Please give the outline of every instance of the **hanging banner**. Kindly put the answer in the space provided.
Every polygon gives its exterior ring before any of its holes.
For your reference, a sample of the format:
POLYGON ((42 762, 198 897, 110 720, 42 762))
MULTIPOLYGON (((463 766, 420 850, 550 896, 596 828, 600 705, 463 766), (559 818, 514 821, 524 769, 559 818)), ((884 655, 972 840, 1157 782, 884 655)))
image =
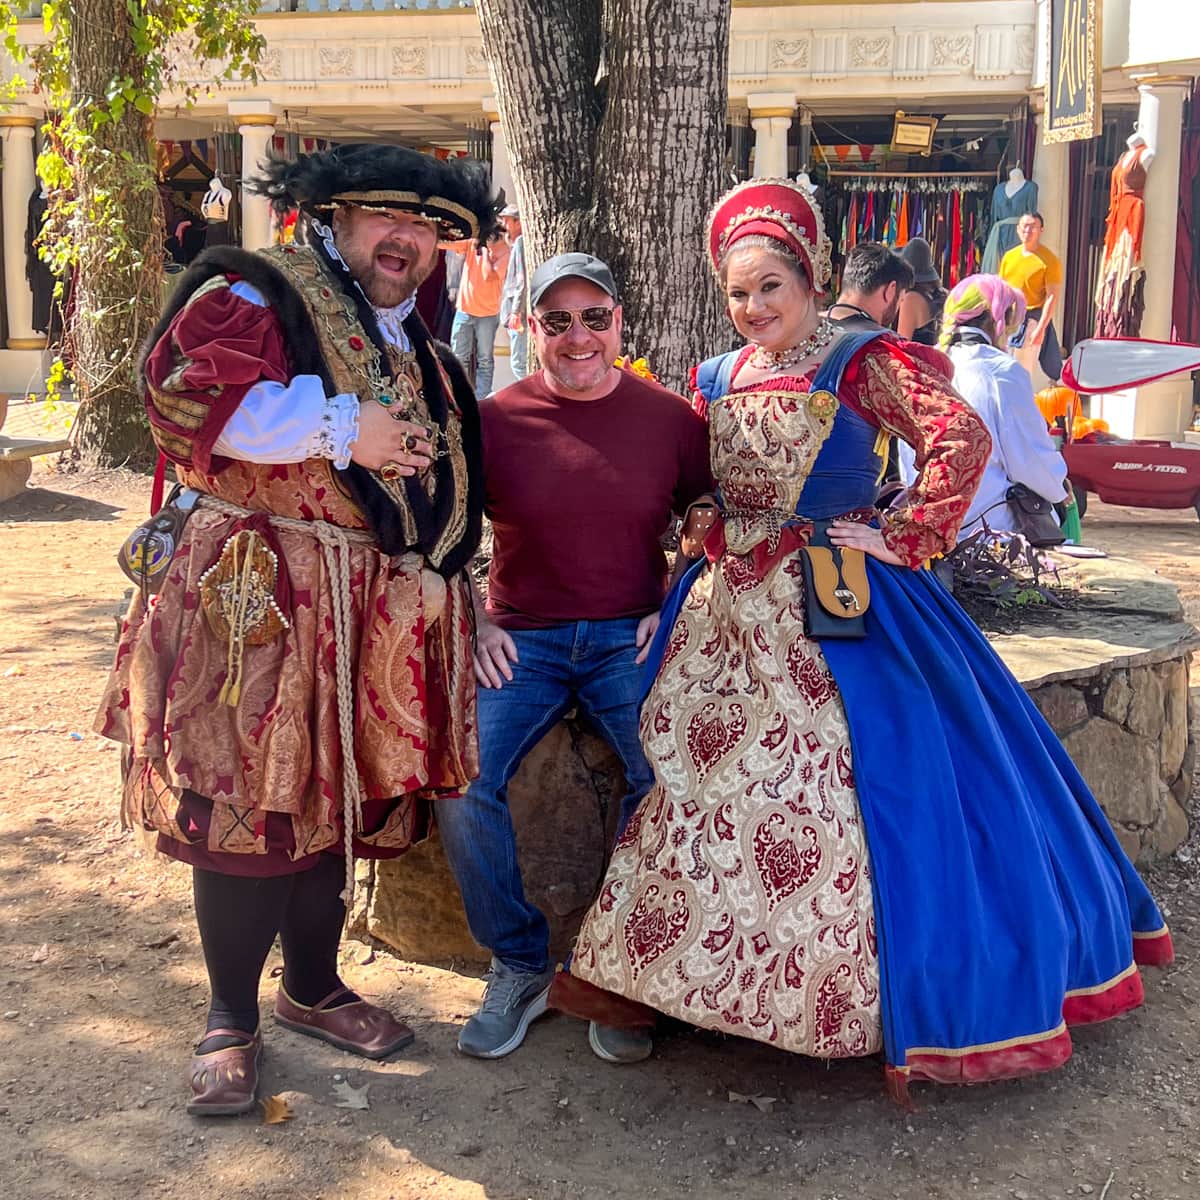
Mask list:
POLYGON ((1043 142, 1047 144, 1089 139, 1099 134, 1101 127, 1101 77, 1102 73, 1101 0, 1048 0, 1049 39, 1046 77, 1043 142))

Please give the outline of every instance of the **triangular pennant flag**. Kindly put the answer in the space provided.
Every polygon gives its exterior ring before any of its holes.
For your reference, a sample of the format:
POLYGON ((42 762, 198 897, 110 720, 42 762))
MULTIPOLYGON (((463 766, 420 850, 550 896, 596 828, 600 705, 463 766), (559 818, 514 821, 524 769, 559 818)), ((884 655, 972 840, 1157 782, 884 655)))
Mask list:
POLYGON ((1137 386, 1185 372, 1200 369, 1200 346, 1142 339, 1088 339, 1078 343, 1063 371, 1063 381, 1074 390, 1085 393, 1112 391, 1137 386))
POLYGON ((868 163, 871 159, 874 149, 874 145, 860 144, 858 147, 859 154, 863 163, 868 163))

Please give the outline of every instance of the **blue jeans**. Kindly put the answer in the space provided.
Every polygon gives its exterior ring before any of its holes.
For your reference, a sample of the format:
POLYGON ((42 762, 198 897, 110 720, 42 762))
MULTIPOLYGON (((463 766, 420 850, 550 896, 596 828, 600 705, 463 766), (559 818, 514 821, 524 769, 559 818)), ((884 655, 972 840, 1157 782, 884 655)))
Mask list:
POLYGON ((472 936, 509 968, 539 973, 549 964, 548 927, 543 914, 525 899, 506 788, 524 755, 575 705, 596 725, 622 761, 627 783, 619 820, 622 829, 654 780, 638 739, 638 715, 641 669, 635 662, 637 618, 602 621, 580 621, 542 630, 510 631, 520 660, 512 665, 513 677, 499 689, 479 688, 478 700, 480 775, 462 798, 437 801, 436 816, 444 850, 458 883, 472 936))
POLYGON ((515 381, 520 381, 528 375, 528 333, 526 329, 517 330, 509 329, 508 334, 510 345, 510 366, 515 381))
POLYGON ((455 313, 451 331, 451 349, 469 376, 474 362, 475 366, 474 385, 476 396, 481 399, 490 394, 494 372, 494 346, 499 326, 499 316, 472 316, 460 310, 455 313))

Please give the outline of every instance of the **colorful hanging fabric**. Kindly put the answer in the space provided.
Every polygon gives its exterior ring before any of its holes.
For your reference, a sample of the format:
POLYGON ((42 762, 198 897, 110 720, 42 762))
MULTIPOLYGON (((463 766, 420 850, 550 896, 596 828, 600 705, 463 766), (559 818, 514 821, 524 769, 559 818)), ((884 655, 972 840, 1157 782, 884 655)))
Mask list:
POLYGON ((895 244, 897 248, 903 247, 909 240, 909 198, 910 194, 908 190, 904 188, 902 195, 897 234, 895 244))

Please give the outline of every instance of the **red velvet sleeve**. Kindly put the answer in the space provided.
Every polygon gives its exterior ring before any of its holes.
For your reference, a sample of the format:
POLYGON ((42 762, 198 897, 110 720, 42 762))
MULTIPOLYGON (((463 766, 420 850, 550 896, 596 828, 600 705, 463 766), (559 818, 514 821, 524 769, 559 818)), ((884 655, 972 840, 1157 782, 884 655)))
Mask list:
POLYGON ((948 552, 955 544, 957 532, 975 494, 991 453, 991 438, 981 419, 950 385, 950 361, 938 352, 905 344, 888 343, 870 347, 856 365, 853 379, 846 375, 858 401, 876 417, 882 426, 914 447, 918 477, 910 492, 910 504, 891 518, 883 534, 886 545, 910 566, 918 566, 930 557, 948 552))
POLYGON ((212 451, 219 434, 252 385, 261 380, 286 383, 290 376, 283 332, 275 311, 237 296, 230 289, 231 278, 219 275, 201 286, 178 313, 145 360, 146 406, 152 432, 159 449, 173 462, 205 472, 213 470, 212 451))

